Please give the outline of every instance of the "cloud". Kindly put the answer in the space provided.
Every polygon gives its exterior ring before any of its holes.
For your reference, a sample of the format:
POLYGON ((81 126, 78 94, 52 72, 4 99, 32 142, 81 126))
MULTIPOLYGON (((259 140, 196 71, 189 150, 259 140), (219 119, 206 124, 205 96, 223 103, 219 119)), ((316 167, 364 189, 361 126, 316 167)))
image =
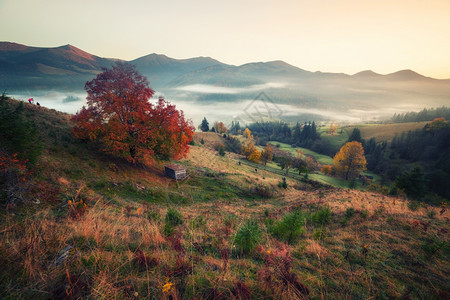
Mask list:
POLYGON ((274 82, 269 82, 262 84, 254 85, 242 88, 232 87, 223 87, 219 86, 202 84, 198 84, 188 85, 176 88, 176 90, 204 94, 238 94, 250 92, 255 92, 266 89, 271 88, 282 88, 286 86, 286 83, 274 82))

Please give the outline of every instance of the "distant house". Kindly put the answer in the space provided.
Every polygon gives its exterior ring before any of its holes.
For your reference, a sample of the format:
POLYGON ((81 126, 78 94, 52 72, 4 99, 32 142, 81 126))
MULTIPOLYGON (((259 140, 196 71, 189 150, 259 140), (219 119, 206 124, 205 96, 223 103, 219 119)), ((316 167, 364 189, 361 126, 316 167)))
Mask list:
POLYGON ((183 179, 186 177, 186 169, 183 167, 179 165, 172 164, 170 165, 166 165, 165 168, 165 173, 168 177, 176 180, 183 179))

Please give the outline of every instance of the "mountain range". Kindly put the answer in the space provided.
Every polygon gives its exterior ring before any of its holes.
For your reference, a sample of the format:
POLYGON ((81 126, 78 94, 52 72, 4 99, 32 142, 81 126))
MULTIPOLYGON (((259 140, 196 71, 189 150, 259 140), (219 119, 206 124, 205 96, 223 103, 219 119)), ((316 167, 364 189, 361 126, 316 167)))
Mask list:
MULTIPOLYGON (((199 57, 187 59, 176 59, 158 54, 151 54, 129 61, 144 75, 148 78, 151 87, 159 93, 172 98, 209 103, 237 101, 247 99, 254 99, 258 93, 263 92, 278 104, 286 104, 305 109, 318 109, 347 111, 349 110, 373 112, 390 107, 394 113, 407 109, 411 110, 427 107, 450 105, 450 79, 443 80, 427 77, 410 70, 402 70, 391 74, 383 75, 367 70, 351 75, 340 73, 312 72, 293 66, 283 61, 255 62, 238 66, 226 64, 209 57, 199 57)), ((86 81, 93 79, 104 67, 108 67, 119 60, 99 57, 70 45, 53 48, 31 47, 9 42, 0 42, 0 89, 10 92, 20 92, 34 90, 82 91, 86 81)))

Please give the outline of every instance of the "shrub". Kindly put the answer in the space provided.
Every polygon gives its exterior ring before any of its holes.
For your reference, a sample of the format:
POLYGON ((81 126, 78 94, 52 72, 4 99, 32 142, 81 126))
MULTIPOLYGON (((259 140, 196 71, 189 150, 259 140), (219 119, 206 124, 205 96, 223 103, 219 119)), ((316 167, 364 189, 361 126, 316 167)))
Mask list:
POLYGON ((182 216, 180 212, 175 209, 171 208, 168 209, 165 219, 166 223, 169 223, 174 226, 181 225, 183 222, 182 216))
POLYGON ((79 201, 75 200, 74 201, 70 200, 68 202, 68 215, 73 219, 78 220, 84 215, 88 208, 87 209, 87 205, 81 198, 79 201))
POLYGON ((368 211, 367 210, 363 210, 361 213, 361 215, 365 220, 368 216, 368 211))
POLYGON ((180 212, 172 208, 169 208, 165 218, 165 222, 164 233, 166 236, 170 236, 173 232, 175 227, 182 224, 183 222, 182 216, 180 212))
POLYGON ((218 152, 220 156, 225 156, 225 150, 223 146, 221 146, 218 148, 218 152))
POLYGON ((238 250, 246 254, 250 253, 260 241, 261 231, 259 225, 253 220, 248 220, 245 224, 240 227, 237 232, 234 239, 235 244, 238 250))
POLYGON ((355 212, 354 208, 347 208, 343 218, 340 221, 341 226, 346 226, 349 220, 354 216, 355 212))
POLYGON ((394 187, 393 185, 389 191, 389 195, 392 196, 398 196, 399 192, 397 186, 394 185, 394 187))
POLYGON ((345 217, 343 217, 339 222, 342 227, 346 226, 348 224, 349 220, 349 218, 345 217))
POLYGON ((431 211, 430 209, 427 213, 427 216, 430 218, 434 218, 436 215, 436 211, 432 209, 431 211))
POLYGON ((413 211, 417 211, 421 205, 419 201, 417 201, 411 200, 407 205, 410 210, 413 211))
POLYGON ((353 217, 354 213, 355 213, 355 209, 351 207, 349 208, 347 208, 345 213, 345 217, 349 218, 353 217))
POLYGON ((300 235, 304 233, 305 231, 303 227, 304 225, 304 216, 301 211, 297 209, 293 212, 286 214, 281 221, 276 222, 272 230, 272 234, 279 239, 285 241, 290 244, 294 243, 298 239, 300 235))
POLYGON ((312 219, 313 223, 320 225, 325 225, 330 223, 331 219, 331 209, 328 207, 324 207, 320 209, 312 215, 312 219))
POLYGON ((354 178, 350 180, 349 184, 349 188, 353 189, 357 186, 357 182, 355 178, 354 178))
POLYGON ((283 178, 283 181, 278 183, 278 187, 281 188, 287 189, 287 185, 286 180, 287 179, 283 178))
POLYGON ((441 250, 445 253, 448 253, 449 249, 449 245, 446 241, 442 241, 435 237, 431 237, 433 238, 429 238, 421 244, 421 248, 424 252, 426 257, 430 258, 434 256, 441 250))
POLYGON ((203 138, 202 137, 200 142, 203 146, 205 143, 205 142, 203 138))
POLYGON ((148 220, 153 221, 160 221, 161 217, 158 211, 148 211, 146 216, 148 220))
POLYGON ((264 198, 269 198, 273 197, 274 193, 273 188, 270 186, 259 184, 260 185, 256 185, 252 190, 252 193, 264 198))
POLYGON ((323 227, 316 229, 313 233, 312 237, 316 240, 323 241, 326 237, 326 229, 323 227))

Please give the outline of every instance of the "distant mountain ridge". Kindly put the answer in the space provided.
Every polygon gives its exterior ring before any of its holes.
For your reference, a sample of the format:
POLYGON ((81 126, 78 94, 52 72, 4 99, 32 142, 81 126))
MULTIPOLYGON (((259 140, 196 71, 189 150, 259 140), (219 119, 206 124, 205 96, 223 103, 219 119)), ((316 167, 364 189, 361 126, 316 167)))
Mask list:
POLYGON ((194 58, 177 60, 163 55, 153 53, 149 55, 130 61, 130 63, 134 64, 141 73, 147 76, 150 82, 157 85, 158 87, 166 85, 169 81, 173 80, 182 74, 188 73, 200 69, 216 65, 226 65, 218 61, 209 57, 198 57, 194 58))
MULTIPOLYGON (((228 102, 254 98, 258 92, 263 92, 275 99, 278 104, 293 104, 300 108, 327 110, 332 109, 376 112, 383 106, 396 107, 412 110, 419 108, 450 105, 450 79, 436 79, 424 76, 411 70, 401 70, 390 74, 382 75, 369 70, 362 71, 352 75, 341 73, 313 72, 302 69, 279 60, 267 62, 252 62, 238 66, 226 64, 210 57, 198 57, 186 59, 176 59, 154 53, 129 61, 144 75, 148 78, 152 88, 172 99, 180 99, 190 101, 215 102, 228 102)), ((117 59, 103 58, 86 52, 71 45, 49 48, 31 47, 11 42, 0 42, 0 89, 10 91, 56 90, 73 91, 82 91, 86 81, 93 79, 103 68, 111 66, 117 59)))

